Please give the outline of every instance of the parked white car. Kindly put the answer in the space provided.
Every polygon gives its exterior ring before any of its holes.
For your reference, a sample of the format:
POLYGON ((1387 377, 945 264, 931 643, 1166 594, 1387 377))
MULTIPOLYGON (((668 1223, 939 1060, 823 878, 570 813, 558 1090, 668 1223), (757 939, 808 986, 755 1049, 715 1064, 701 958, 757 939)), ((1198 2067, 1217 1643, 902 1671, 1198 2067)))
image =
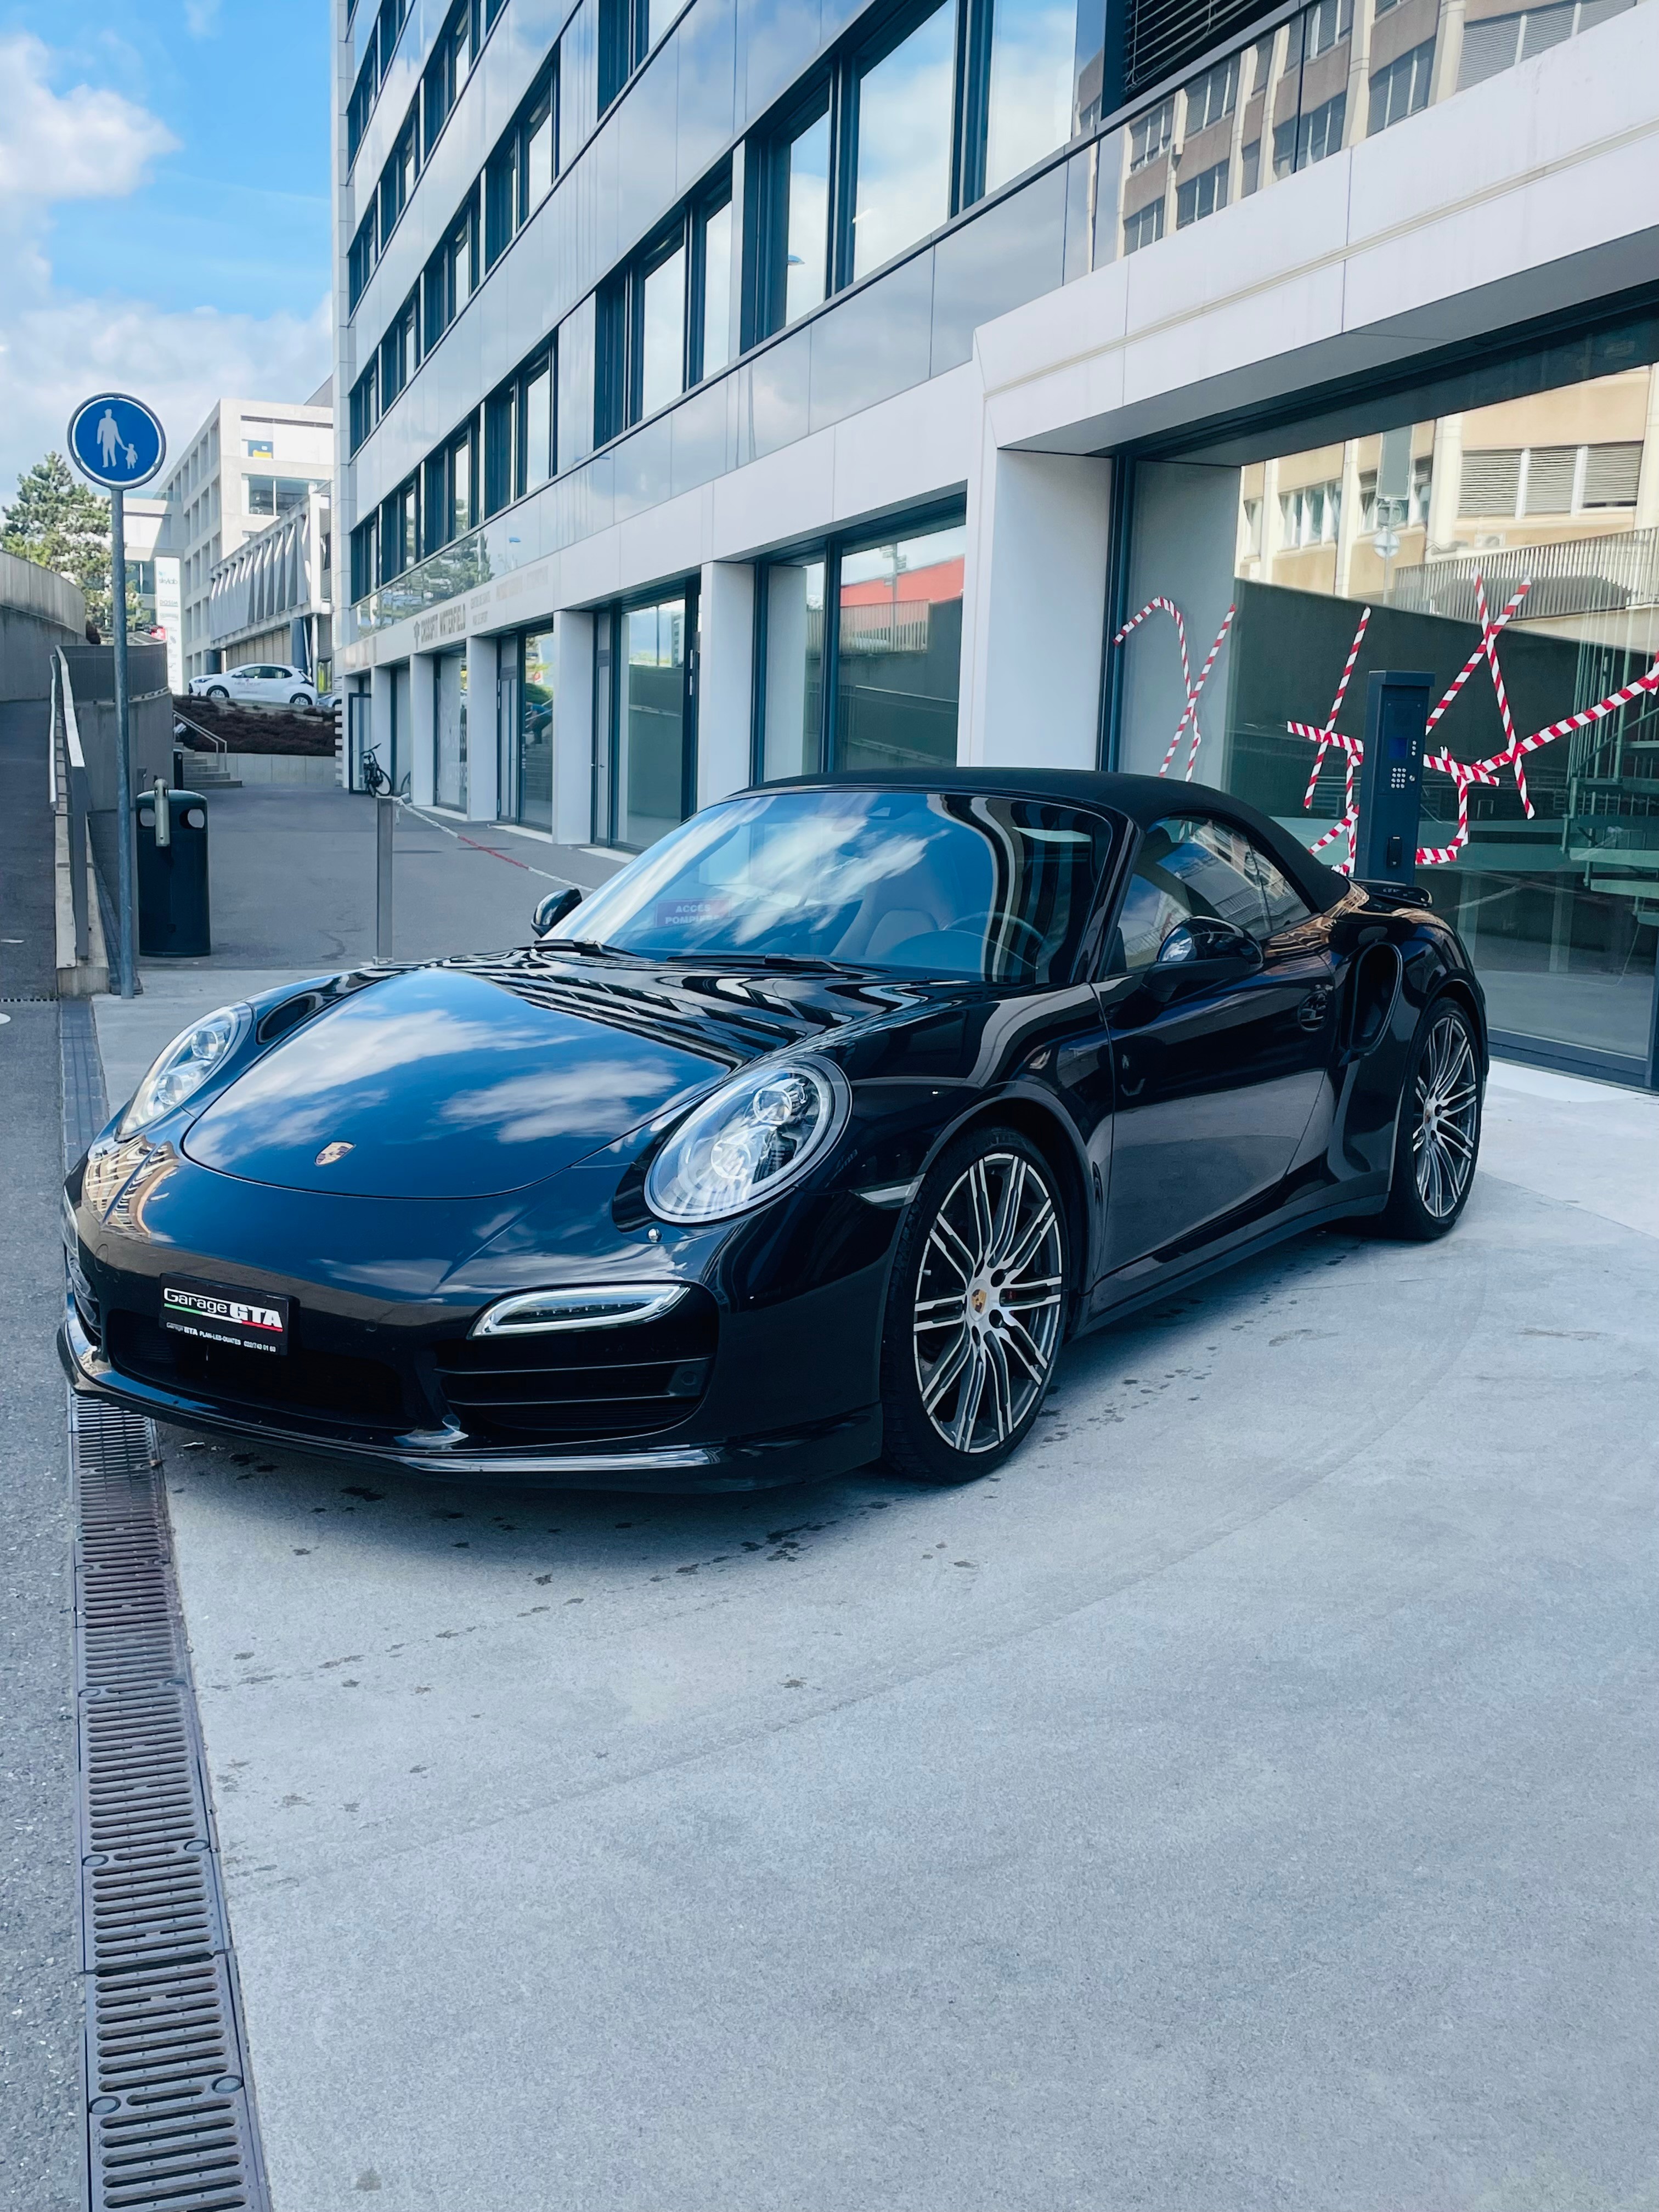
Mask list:
POLYGON ((289 665, 270 664, 249 664, 190 680, 190 695, 208 699, 237 700, 310 708, 318 703, 314 684, 302 672, 289 665))

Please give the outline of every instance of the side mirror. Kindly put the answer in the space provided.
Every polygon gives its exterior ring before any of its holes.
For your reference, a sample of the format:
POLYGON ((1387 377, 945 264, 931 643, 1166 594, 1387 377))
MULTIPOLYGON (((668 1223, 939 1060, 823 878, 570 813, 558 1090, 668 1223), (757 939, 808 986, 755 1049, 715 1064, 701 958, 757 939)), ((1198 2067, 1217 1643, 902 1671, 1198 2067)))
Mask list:
POLYGON ((1251 970, 1263 965, 1259 943, 1239 926, 1217 917, 1194 915, 1171 927, 1160 945, 1157 964, 1186 968, 1218 963, 1236 963, 1251 970))
POLYGON ((550 892, 539 901, 534 910, 532 927, 537 937, 545 934, 581 902, 582 891, 572 885, 561 891, 550 892))
POLYGON ((1171 927, 1162 942, 1155 964, 1141 972, 1144 983, 1159 1000, 1168 1000, 1188 982, 1197 985, 1217 982, 1260 969, 1263 964, 1261 951, 1256 940, 1236 925, 1215 917, 1192 916, 1171 927))

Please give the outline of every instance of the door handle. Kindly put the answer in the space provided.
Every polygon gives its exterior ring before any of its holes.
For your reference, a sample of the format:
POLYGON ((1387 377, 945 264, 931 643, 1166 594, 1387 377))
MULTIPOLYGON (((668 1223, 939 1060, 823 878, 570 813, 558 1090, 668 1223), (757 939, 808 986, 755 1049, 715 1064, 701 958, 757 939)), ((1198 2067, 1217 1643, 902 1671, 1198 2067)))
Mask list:
POLYGON ((1310 990, 1304 998, 1297 1009, 1297 1017, 1299 1025, 1308 1031, 1318 1030, 1323 1025, 1330 1007, 1332 994, 1329 986, 1322 984, 1310 990))

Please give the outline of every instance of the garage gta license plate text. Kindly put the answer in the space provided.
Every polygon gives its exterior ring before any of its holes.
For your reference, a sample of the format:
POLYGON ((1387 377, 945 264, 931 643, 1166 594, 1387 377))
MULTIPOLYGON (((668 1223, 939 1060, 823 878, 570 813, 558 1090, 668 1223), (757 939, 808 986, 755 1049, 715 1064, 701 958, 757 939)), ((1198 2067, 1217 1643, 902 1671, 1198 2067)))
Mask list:
POLYGON ((289 1299, 276 1294, 252 1294, 201 1282, 174 1280, 161 1283, 161 1324, 170 1331, 202 1340, 276 1354, 286 1354, 289 1348, 289 1299))

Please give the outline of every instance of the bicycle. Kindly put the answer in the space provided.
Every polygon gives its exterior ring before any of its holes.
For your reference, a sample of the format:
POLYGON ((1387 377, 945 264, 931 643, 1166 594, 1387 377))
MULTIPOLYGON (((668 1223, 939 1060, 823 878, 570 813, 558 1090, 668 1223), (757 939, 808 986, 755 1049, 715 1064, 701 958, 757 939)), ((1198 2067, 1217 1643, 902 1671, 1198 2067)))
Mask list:
POLYGON ((374 747, 365 747, 362 757, 360 771, 365 788, 370 795, 378 796, 390 788, 390 781, 379 761, 374 747))

